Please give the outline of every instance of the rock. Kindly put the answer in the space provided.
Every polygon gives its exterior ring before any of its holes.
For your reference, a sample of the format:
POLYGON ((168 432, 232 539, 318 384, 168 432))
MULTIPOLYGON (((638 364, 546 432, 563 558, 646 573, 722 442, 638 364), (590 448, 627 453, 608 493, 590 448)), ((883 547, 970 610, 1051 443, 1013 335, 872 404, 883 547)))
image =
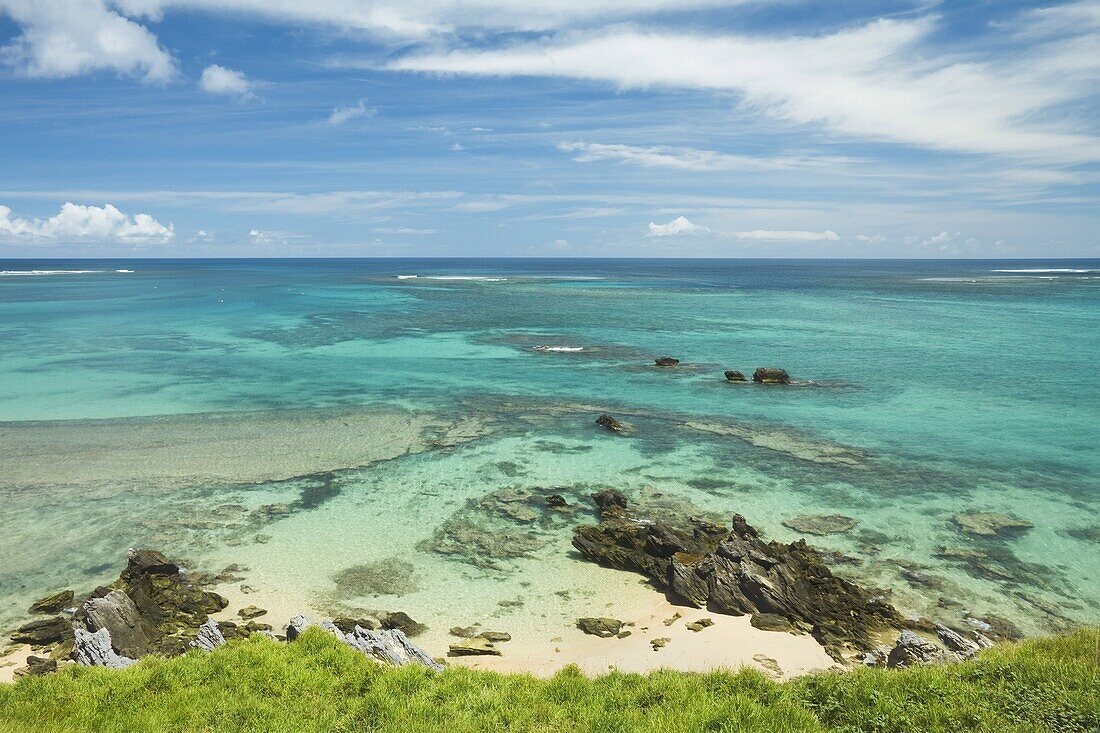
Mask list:
POLYGON ((308 628, 315 625, 310 619, 303 615, 295 615, 290 621, 285 632, 286 638, 288 642, 295 641, 308 628))
POLYGON ((75 595, 73 590, 67 589, 42 598, 34 602, 29 609, 29 613, 54 614, 59 613, 65 609, 73 607, 74 603, 75 595))
POLYGON ((449 645, 448 656, 453 657, 482 655, 501 656, 502 652, 489 640, 481 636, 463 640, 449 645))
POLYGON ((767 631, 786 632, 790 632, 795 630, 791 622, 784 616, 773 613, 753 613, 750 618, 750 624, 755 628, 767 631))
POLYGON ((123 591, 133 601, 143 618, 151 624, 168 633, 181 629, 196 629, 207 620, 208 614, 223 610, 229 602, 219 594, 203 589, 180 574, 179 567, 155 550, 132 550, 129 555, 128 565, 111 588, 123 591))
POLYGON ((670 598, 708 607, 711 611, 734 615, 765 613, 781 615, 796 628, 806 628, 835 658, 842 658, 842 647, 873 648, 872 633, 910 627, 880 595, 833 575, 819 553, 802 540, 786 545, 761 540, 756 530, 739 515, 734 516, 731 530, 695 517, 651 517, 632 514, 621 495, 602 492, 597 497, 601 521, 596 525, 581 525, 574 530, 573 546, 586 558, 607 566, 641 573, 668 592, 670 598))
POLYGON ((332 577, 337 587, 338 597, 347 599, 368 596, 388 595, 401 596, 418 591, 420 587, 416 578, 415 569, 411 563, 396 557, 392 557, 346 568, 336 573, 332 577))
POLYGON ((259 622, 252 620, 240 627, 249 635, 256 633, 262 633, 271 632, 273 628, 270 624, 259 622))
POLYGON ((263 616, 269 612, 265 609, 260 608, 254 605, 250 605, 244 608, 243 608, 238 611, 238 616, 243 619, 248 620, 263 616))
POLYGON ((15 670, 14 675, 17 678, 28 676, 43 676, 56 672, 58 667, 57 659, 48 658, 31 655, 26 658, 27 665, 19 669, 15 670))
POLYGON ((88 599, 82 607, 83 620, 88 630, 94 632, 104 628, 109 632, 113 647, 122 656, 136 659, 151 653, 163 634, 144 619, 131 598, 121 591, 114 590, 101 597, 88 599))
POLYGON ((568 503, 564 497, 559 494, 551 494, 546 499, 547 506, 553 508, 560 508, 567 507, 568 503))
POLYGON ((666 637, 661 637, 650 640, 650 644, 653 650, 656 651, 666 646, 671 640, 670 638, 666 637))
POLYGON ((627 629, 622 629, 617 635, 616 633, 616 638, 623 639, 628 637, 633 633, 627 629))
POLYGON ((377 628, 378 624, 372 620, 363 618, 353 619, 345 617, 334 618, 332 622, 343 634, 352 633, 357 625, 369 630, 373 630, 377 628))
POLYGON ((848 532, 859 523, 853 518, 837 514, 830 515, 808 515, 796 517, 782 521, 783 525, 798 532, 820 536, 848 532))
POLYGON ((959 633, 941 624, 935 624, 935 631, 940 641, 948 650, 957 654, 963 658, 968 658, 984 648, 977 642, 966 638, 959 633))
POLYGON ((776 660, 763 654, 758 653, 753 656, 753 660, 757 662, 765 671, 768 676, 773 678, 777 678, 781 677, 783 673, 781 668, 776 660))
POLYGON ((33 646, 43 646, 59 642, 73 635, 71 622, 59 616, 31 621, 18 628, 10 637, 13 642, 21 644, 29 644, 33 646))
POLYGON ((724 372, 725 379, 729 382, 745 382, 747 381, 745 376, 741 371, 728 370, 724 372))
POLYGON ((494 643, 507 642, 511 640, 512 638, 510 634, 506 632, 492 631, 484 631, 477 635, 477 637, 482 638, 494 643))
POLYGON ((123 669, 134 664, 136 660, 119 655, 114 651, 109 631, 104 627, 93 633, 77 627, 73 629, 75 636, 72 657, 77 664, 85 666, 99 666, 114 669, 123 669))
POLYGON ((952 658, 946 651, 934 643, 919 636, 912 631, 906 630, 900 634, 893 649, 889 653, 887 660, 887 666, 891 668, 908 667, 920 664, 926 664, 947 661, 952 658))
POLYGON ((425 651, 413 644, 401 630, 396 628, 374 631, 357 626, 350 634, 342 635, 335 631, 346 643, 379 662, 393 666, 403 666, 413 664, 423 666, 435 671, 443 670, 443 666, 430 657, 425 651))
POLYGON ((953 521, 962 532, 976 536, 985 537, 1010 536, 1018 536, 1034 526, 1029 522, 1002 514, 986 512, 954 514, 953 521))
POLYGON ((595 423, 595 424, 612 432, 621 433, 624 431, 624 426, 616 419, 608 414, 600 414, 595 423))
POLYGON ((671 626, 674 623, 681 618, 681 614, 679 612, 675 612, 670 618, 663 619, 662 623, 667 627, 671 626))
POLYGON ((703 618, 696 621, 685 624, 686 628, 694 632, 699 632, 706 628, 713 626, 714 624, 713 620, 709 618, 703 618))
POLYGON ((655 365, 659 367, 674 367, 679 365, 680 360, 678 359, 666 356, 655 358, 655 365))
POLYGON ((601 515, 612 514, 626 508, 627 504, 627 497, 621 492, 614 489, 606 489, 593 494, 592 497, 601 515))
POLYGON ((1023 638, 1023 633, 1010 621, 1001 617, 993 615, 976 616, 968 615, 965 621, 978 632, 993 639, 1015 641, 1023 638))
POLYGON ((886 666, 891 648, 884 645, 877 645, 875 648, 865 653, 861 660, 862 665, 873 668, 886 666))
POLYGON ((478 635, 478 630, 476 626, 462 627, 454 626, 448 631, 452 635, 461 638, 471 638, 478 635))
POLYGON ((753 382, 761 384, 790 384, 790 377, 784 369, 768 368, 756 368, 752 378, 753 382))
POLYGON ((396 629, 402 631, 405 636, 414 637, 426 631, 428 627, 415 621, 405 612, 398 611, 393 613, 386 614, 381 620, 382 629, 396 629))
POLYGON ((602 617, 586 617, 577 619, 577 627, 583 632, 587 634, 598 636, 602 638, 609 638, 617 635, 621 630, 623 625, 622 621, 610 618, 602 617))
POLYGON ((208 619, 205 623, 200 626, 196 638, 190 642, 189 647, 198 649, 209 652, 225 644, 226 640, 220 629, 218 622, 212 619, 208 619))

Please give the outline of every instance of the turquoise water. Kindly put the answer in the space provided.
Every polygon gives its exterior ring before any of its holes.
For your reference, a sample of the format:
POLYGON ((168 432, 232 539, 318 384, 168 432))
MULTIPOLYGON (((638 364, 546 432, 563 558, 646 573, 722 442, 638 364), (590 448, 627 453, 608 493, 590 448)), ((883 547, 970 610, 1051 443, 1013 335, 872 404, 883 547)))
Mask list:
POLYGON ((849 533, 810 539, 847 557, 839 571, 888 590, 901 609, 946 617, 996 612, 1032 633, 1100 620, 1100 477, 1100 261, 1009 262, 449 260, 198 261, 0 261, 0 521, 0 622, 15 620, 32 596, 63 585, 85 587, 114 577, 127 546, 153 544, 210 570, 237 561, 251 568, 234 592, 294 610, 402 609, 443 626, 506 613, 513 626, 553 626, 636 580, 587 565, 569 554, 570 527, 592 517, 583 510, 560 518, 541 512, 540 498, 551 489, 577 501, 604 485, 722 515, 739 512, 777 540, 799 537, 781 522, 801 514, 846 514, 860 523, 849 533), (959 511, 994 511, 1026 519, 1036 526, 1018 538, 981 539, 962 535, 950 520, 959 511), (722 370, 783 366, 797 382, 786 388, 726 384, 722 370), (605 435, 591 423, 604 410, 632 423, 630 436, 605 435), (944 546, 982 554, 980 561, 943 558, 944 546), (663 354, 683 360, 676 370, 651 366, 663 354), (537 351, 537 344, 583 351, 537 351))

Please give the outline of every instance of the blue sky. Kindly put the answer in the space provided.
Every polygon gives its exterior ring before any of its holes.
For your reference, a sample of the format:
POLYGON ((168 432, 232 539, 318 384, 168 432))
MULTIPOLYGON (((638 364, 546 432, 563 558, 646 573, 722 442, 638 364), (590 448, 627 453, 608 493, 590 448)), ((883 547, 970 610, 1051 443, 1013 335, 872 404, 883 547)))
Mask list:
POLYGON ((551 256, 1100 257, 1100 0, 1057 3, 749 0, 471 0, 0 0, 0 257, 107 256, 551 256))

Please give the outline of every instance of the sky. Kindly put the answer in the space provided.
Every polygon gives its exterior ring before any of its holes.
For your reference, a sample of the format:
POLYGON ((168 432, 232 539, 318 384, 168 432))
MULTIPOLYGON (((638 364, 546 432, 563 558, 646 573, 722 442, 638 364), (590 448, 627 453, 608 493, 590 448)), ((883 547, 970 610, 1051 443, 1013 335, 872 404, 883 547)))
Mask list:
POLYGON ((464 0, 0 0, 0 257, 222 257, 341 256, 1041 258, 1100 257, 1100 0, 1036 3, 1007 0, 464 0))

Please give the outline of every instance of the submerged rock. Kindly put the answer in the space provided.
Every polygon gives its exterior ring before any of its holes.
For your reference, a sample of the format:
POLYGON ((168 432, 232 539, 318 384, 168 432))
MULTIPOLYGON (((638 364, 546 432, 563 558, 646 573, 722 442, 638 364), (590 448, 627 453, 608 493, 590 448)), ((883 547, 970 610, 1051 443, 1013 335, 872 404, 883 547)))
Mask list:
POLYGON ((547 506, 553 508, 563 508, 569 506, 567 501, 561 494, 551 494, 546 499, 547 506))
POLYGON ((35 620, 21 626, 10 636, 11 641, 21 644, 28 644, 34 646, 43 646, 59 642, 73 635, 71 622, 59 616, 50 618, 35 620))
POLYGON ((77 664, 85 666, 99 666, 114 669, 123 669, 134 664, 137 660, 117 654, 113 648, 109 631, 104 627, 93 633, 77 627, 74 630, 74 648, 71 656, 77 664))
POLYGON ((742 372, 733 370, 728 370, 724 372, 725 379, 729 382, 747 382, 745 375, 742 372))
POLYGON ((844 646, 870 650, 874 631, 905 628, 907 623, 880 595, 833 575, 818 553, 802 540, 787 545, 764 541, 740 514, 733 517, 732 530, 694 517, 651 517, 632 514, 618 492, 599 497, 600 521, 598 525, 583 525, 575 529, 573 545, 584 557, 610 567, 639 572, 667 590, 671 598, 731 615, 766 613, 780 615, 797 628, 806 628, 838 660, 844 646))
POLYGON ((405 635, 411 637, 417 636, 427 630, 427 626, 414 620, 405 612, 400 611, 387 614, 381 619, 382 628, 388 630, 400 630, 405 635))
POLYGON ((419 584, 416 579, 414 565, 397 557, 392 557, 375 562, 361 564, 343 569, 332 576, 337 588, 337 595, 342 598, 351 598, 382 595, 402 596, 419 590, 419 584))
POLYGON ((967 534, 983 537, 1016 536, 1025 532, 1033 527, 1032 523, 1003 514, 984 512, 954 514, 953 521, 961 531, 967 534))
POLYGON ((472 656, 482 655, 501 656, 502 652, 494 646, 491 640, 480 636, 463 640, 449 645, 448 654, 449 657, 472 656))
POLYGON ((73 607, 75 598, 74 590, 67 589, 45 597, 34 602, 29 609, 29 613, 54 614, 59 613, 64 610, 73 607))
POLYGON ((680 360, 672 357, 663 356, 655 359, 655 365, 659 367, 674 367, 680 365, 680 360))
POLYGON ((605 617, 586 617, 577 619, 577 628, 587 634, 598 636, 602 638, 610 638, 618 635, 622 628, 623 622, 619 620, 605 617))
POLYGON ((601 415, 596 419, 595 424, 612 432, 621 433, 624 431, 624 426, 615 418, 606 413, 601 415))
POLYGON ((799 532, 821 536, 847 532, 854 528, 858 522, 853 518, 837 514, 830 515, 806 515, 792 518, 781 522, 784 526, 799 532))
POLYGON ((787 372, 783 369, 771 368, 762 368, 755 369, 752 379, 753 382, 761 384, 790 384, 790 378, 787 372))
POLYGON ((243 608, 238 611, 238 616, 243 619, 248 620, 263 616, 269 612, 265 609, 260 608, 254 605, 250 605, 243 608))
POLYGON ((466 639, 474 637, 478 635, 478 628, 475 626, 464 627, 454 626, 449 631, 450 634, 457 637, 466 639))

